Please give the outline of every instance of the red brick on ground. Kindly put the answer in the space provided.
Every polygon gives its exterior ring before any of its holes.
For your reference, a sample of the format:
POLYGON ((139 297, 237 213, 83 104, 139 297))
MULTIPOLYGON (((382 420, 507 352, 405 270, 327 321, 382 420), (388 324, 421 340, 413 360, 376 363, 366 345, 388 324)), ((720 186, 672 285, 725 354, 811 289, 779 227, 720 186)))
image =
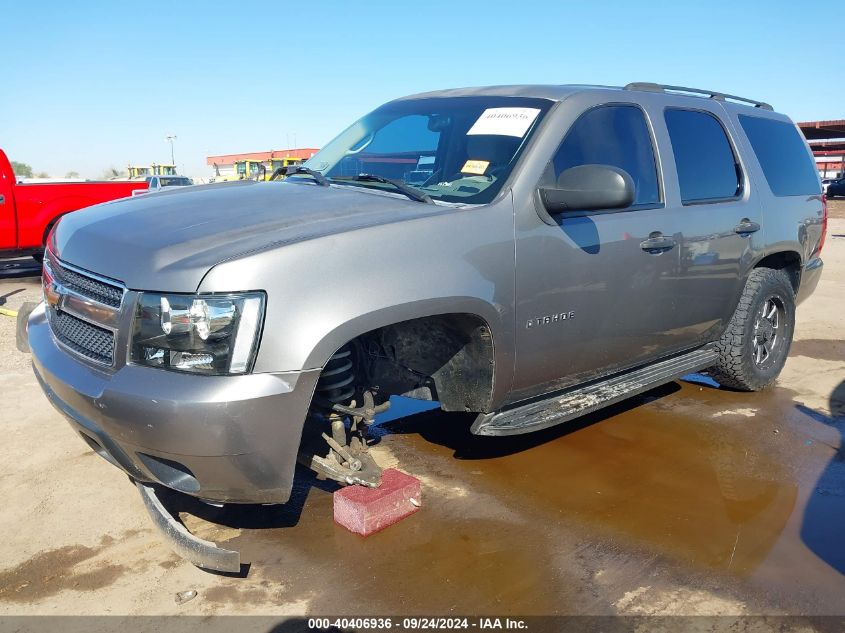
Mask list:
POLYGON ((421 501, 421 488, 419 480, 396 469, 387 469, 383 471, 381 485, 377 488, 370 488, 362 486, 348 486, 333 493, 334 521, 353 532, 366 536, 383 529, 416 512, 421 501))

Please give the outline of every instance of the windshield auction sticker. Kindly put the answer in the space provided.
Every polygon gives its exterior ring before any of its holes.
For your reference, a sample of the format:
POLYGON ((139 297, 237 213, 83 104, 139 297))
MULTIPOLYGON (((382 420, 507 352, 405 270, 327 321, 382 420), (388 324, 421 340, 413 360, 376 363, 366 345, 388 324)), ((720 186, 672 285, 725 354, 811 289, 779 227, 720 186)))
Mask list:
POLYGON ((520 138, 524 136, 531 124, 541 111, 535 108, 513 107, 502 107, 500 108, 489 108, 484 111, 467 133, 467 135, 496 135, 511 136, 520 138))
POLYGON ((467 160, 461 169, 461 173, 480 175, 483 175, 486 171, 489 165, 489 161, 477 160, 467 160))

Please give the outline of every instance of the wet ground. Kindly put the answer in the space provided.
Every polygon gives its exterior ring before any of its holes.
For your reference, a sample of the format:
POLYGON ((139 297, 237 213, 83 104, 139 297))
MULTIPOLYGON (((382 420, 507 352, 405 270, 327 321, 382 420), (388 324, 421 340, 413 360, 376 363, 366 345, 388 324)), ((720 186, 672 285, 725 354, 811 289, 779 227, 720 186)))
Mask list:
MULTIPOLYGON (((364 540, 332 523, 332 486, 300 471, 293 500, 284 507, 218 509, 196 503, 184 505, 183 520, 199 535, 240 550, 248 565, 242 578, 202 572, 174 556, 151 527, 138 494, 124 476, 89 451, 45 401, 22 357, 9 347, 10 318, 0 317, 0 391, 3 395, 5 439, 0 458, 1 527, 6 537, 0 545, 0 613, 80 613, 497 614, 845 614, 845 336, 839 316, 845 308, 845 219, 832 219, 825 253, 826 271, 817 293, 799 308, 794 348, 776 389, 753 394, 724 391, 700 376, 678 381, 564 427, 515 438, 482 438, 469 434, 470 416, 420 410, 419 404, 398 400, 376 426, 378 460, 421 478, 424 507, 410 518, 364 540), (196 589, 197 598, 177 607, 175 592, 196 589)), ((0 294, 9 306, 37 294, 37 278, 0 279, 0 294)))

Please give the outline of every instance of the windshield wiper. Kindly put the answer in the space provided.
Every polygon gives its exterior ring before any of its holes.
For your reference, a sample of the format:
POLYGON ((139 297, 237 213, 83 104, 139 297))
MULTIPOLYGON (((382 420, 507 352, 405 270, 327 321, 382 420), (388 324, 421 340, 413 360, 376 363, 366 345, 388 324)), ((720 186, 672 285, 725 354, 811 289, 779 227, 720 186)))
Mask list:
POLYGON ((301 165, 288 166, 285 173, 286 176, 297 175, 306 175, 310 176, 321 186, 330 186, 329 180, 320 172, 301 165))
POLYGON ((390 185, 398 191, 414 201, 431 204, 435 204, 430 196, 400 182, 383 177, 375 174, 362 173, 355 176, 347 177, 335 177, 330 180, 351 180, 361 182, 375 182, 390 185))

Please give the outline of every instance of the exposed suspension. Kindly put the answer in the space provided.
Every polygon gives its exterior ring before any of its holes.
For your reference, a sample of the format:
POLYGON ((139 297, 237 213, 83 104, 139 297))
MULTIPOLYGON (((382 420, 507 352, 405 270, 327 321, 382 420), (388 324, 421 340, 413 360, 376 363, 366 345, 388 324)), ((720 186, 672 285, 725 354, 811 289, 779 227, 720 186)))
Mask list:
POLYGON ((348 404, 355 394, 355 381, 354 366, 351 346, 345 345, 330 358, 321 374, 316 386, 316 395, 319 400, 318 404, 323 407, 325 403, 336 404, 348 404))
POLYGON ((331 434, 323 432, 321 436, 328 446, 328 454, 324 457, 317 455, 302 455, 300 460, 319 474, 345 484, 359 484, 375 487, 380 484, 382 470, 374 461, 368 451, 366 431, 375 420, 376 414, 389 409, 389 401, 376 406, 373 391, 359 389, 356 384, 354 349, 348 343, 338 350, 328 361, 318 380, 311 413, 313 417, 329 422, 331 434))

